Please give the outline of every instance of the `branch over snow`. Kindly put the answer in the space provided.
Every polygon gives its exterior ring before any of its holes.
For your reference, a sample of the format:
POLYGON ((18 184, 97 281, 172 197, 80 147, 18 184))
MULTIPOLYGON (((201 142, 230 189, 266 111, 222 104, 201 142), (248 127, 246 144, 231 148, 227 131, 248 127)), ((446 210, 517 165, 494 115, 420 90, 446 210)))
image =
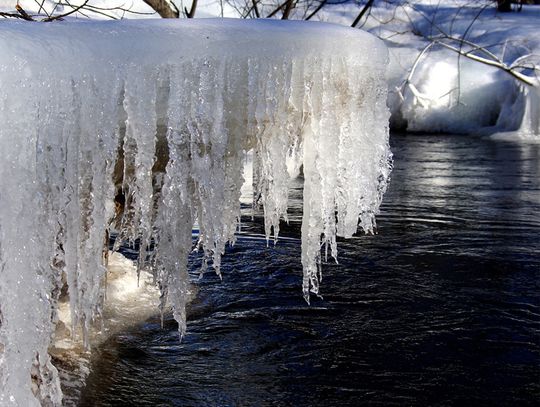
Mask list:
POLYGON ((196 9, 198 0, 193 0, 192 5, 190 10, 188 12, 187 8, 184 8, 185 13, 187 18, 193 18, 195 14, 196 9))
POLYGON ((362 9, 356 18, 351 25, 351 27, 355 28, 361 20, 362 18, 366 13, 372 6, 374 2, 374 0, 368 0, 368 1, 364 7, 362 9))
POLYGON ((286 0, 286 1, 282 3, 273 11, 269 14, 268 15, 266 18, 270 18, 272 17, 285 7, 289 2, 289 0, 286 0))
MULTIPOLYGON (((509 66, 499 59, 490 59, 479 56, 470 51, 466 51, 461 48, 458 48, 448 44, 440 40, 434 40, 433 43, 440 45, 445 48, 457 53, 462 56, 481 63, 501 69, 520 81, 530 86, 536 86, 537 82, 532 78, 516 70, 514 66, 509 66)), ((463 43, 471 44, 472 43, 450 37, 447 38, 449 39, 463 43)), ((485 52, 489 55, 493 55, 479 46, 475 46, 475 50, 481 50, 485 52)))
POLYGON ((305 19, 307 21, 308 21, 312 18, 326 5, 327 1, 328 0, 322 0, 314 11, 308 15, 305 19))
POLYGON ((174 2, 166 0, 142 0, 153 9, 163 18, 178 18, 180 13, 174 2))
POLYGON ((47 22, 58 20, 62 20, 63 18, 75 13, 85 8, 89 0, 86 0, 85 2, 80 5, 76 7, 74 7, 69 11, 63 14, 57 15, 50 15, 50 16, 40 21, 47 22))
POLYGON ((34 19, 29 15, 27 13, 18 3, 15 7, 21 18, 28 21, 34 21, 34 19))
POLYGON ((295 4, 294 0, 287 0, 284 11, 283 12, 282 19, 285 20, 289 18, 291 12, 295 5, 295 4))

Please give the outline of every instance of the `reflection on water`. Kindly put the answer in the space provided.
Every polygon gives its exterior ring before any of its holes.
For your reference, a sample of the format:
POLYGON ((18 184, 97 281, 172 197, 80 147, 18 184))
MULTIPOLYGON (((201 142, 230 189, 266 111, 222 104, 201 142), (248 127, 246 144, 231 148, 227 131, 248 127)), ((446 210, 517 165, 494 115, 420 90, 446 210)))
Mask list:
MULTIPOLYGON (((533 405, 540 397, 540 242, 540 146, 500 143, 459 136, 392 136, 395 168, 378 222, 379 235, 358 237, 340 242, 339 264, 324 264, 323 299, 313 299, 311 308, 302 300, 298 211, 283 232, 288 237, 269 249, 257 235, 262 233, 262 219, 246 217, 243 230, 245 234, 223 259, 223 282, 208 273, 200 283, 199 298, 192 304, 186 339, 179 344, 175 323, 170 317, 162 330, 156 317, 110 340, 96 352, 93 369, 82 397, 81 405, 282 406, 434 405, 533 405)), ((296 181, 293 193, 298 208, 301 185, 296 181)), ((193 259, 194 277, 197 271, 197 259, 193 259)))

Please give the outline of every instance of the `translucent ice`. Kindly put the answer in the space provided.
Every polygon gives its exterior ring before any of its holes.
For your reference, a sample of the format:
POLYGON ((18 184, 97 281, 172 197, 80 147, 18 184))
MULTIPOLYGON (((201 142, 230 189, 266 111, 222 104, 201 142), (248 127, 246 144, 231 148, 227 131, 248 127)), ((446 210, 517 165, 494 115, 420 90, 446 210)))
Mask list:
POLYGON ((196 221, 200 229, 198 246, 204 251, 206 261, 219 273, 221 258, 227 244, 233 243, 238 221, 244 161, 248 151, 253 150, 256 191, 264 207, 266 233, 277 237, 280 219, 287 218, 287 190, 292 164, 302 162, 305 182, 302 236, 302 262, 304 270, 304 296, 318 292, 322 244, 336 257, 336 236, 351 236, 360 227, 371 233, 390 171, 384 67, 387 53, 382 43, 366 33, 332 25, 267 21, 183 21, 168 21, 36 24, 3 21, 0 33, 0 307, 0 404, 26 406, 61 403, 58 376, 47 352, 56 324, 59 298, 68 286, 73 333, 79 332, 86 343, 89 330, 101 315, 105 293, 104 243, 108 229, 114 224, 124 240, 140 243, 139 267, 151 270, 162 294, 162 304, 171 303, 182 335, 185 331, 185 306, 188 290, 187 257, 192 248, 192 227, 196 221))

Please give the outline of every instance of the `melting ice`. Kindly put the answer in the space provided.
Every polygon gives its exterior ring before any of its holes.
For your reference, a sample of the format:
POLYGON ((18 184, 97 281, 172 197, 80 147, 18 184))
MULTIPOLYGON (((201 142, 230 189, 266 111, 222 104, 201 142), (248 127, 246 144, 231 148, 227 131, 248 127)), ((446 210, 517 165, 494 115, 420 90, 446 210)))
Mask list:
POLYGON ((200 230, 198 246, 204 251, 205 262, 218 272, 226 245, 233 243, 240 214, 239 200, 246 154, 253 151, 257 201, 263 204, 267 238, 278 236, 280 220, 286 219, 290 163, 302 163, 305 183, 302 234, 303 294, 319 293, 321 245, 337 256, 336 236, 350 237, 359 227, 371 233, 391 168, 384 75, 387 52, 381 42, 366 33, 337 26, 298 22, 185 20, 167 21, 36 24, 2 21, 0 35, 0 295, 0 404, 26 406, 62 403, 58 377, 47 351, 53 337, 60 296, 69 296, 72 330, 88 342, 88 333, 101 316, 106 289, 104 247, 109 229, 115 227, 124 241, 140 242, 139 269, 151 270, 161 293, 161 306, 171 303, 181 336, 185 331, 185 307, 188 289, 187 258, 192 248, 192 227, 196 221, 200 230))

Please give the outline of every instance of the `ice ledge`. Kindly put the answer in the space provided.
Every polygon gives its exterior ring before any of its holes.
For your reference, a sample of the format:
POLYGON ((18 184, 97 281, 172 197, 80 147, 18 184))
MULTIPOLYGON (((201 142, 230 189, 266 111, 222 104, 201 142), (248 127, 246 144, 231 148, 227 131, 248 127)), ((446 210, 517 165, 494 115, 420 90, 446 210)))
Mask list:
POLYGON ((0 61, 4 61, 12 55, 19 55, 22 48, 32 48, 33 59, 42 58, 49 64, 59 63, 52 57, 64 55, 66 45, 77 52, 70 54, 79 60, 78 67, 89 66, 86 62, 95 58, 103 58, 102 62, 112 63, 137 64, 160 60, 164 63, 191 58, 229 56, 232 52, 238 59, 256 56, 276 57, 296 57, 302 55, 335 56, 352 56, 358 53, 358 62, 370 66, 377 64, 383 69, 386 58, 386 48, 382 42, 366 32, 332 24, 299 21, 218 19, 169 19, 165 20, 136 20, 61 22, 49 24, 30 24, 26 22, 6 20, 0 22, 0 61))

